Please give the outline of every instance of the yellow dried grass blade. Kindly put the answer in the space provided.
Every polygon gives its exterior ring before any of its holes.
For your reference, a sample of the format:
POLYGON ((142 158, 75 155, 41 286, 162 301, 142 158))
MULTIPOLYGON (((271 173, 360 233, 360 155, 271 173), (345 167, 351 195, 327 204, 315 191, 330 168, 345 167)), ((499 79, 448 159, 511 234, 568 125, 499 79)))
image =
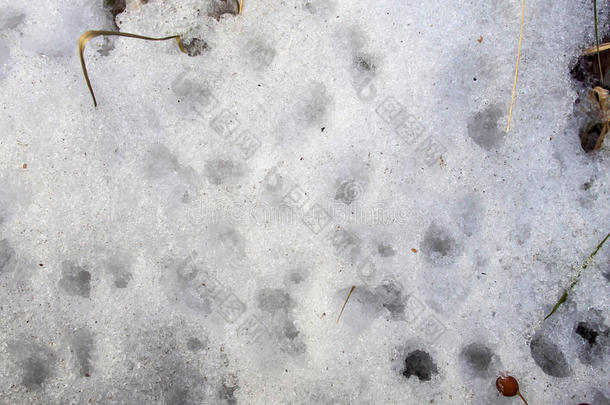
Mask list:
POLYGON ((87 71, 84 59, 84 49, 87 42, 95 37, 103 35, 114 36, 120 36, 155 41, 160 41, 172 39, 176 39, 178 46, 183 53, 187 53, 179 35, 164 37, 160 38, 150 37, 124 32, 99 30, 98 30, 91 30, 83 33, 79 39, 78 44, 80 60, 86 82, 92 97, 95 107, 97 107, 97 103, 87 71))
MULTIPOLYGON (((598 50, 598 48, 595 46, 592 47, 587 49, 582 53, 585 55, 589 55, 596 54, 598 50)), ((599 49, 600 52, 605 51, 610 49, 610 42, 602 44, 599 45, 599 49)))
POLYGON ((238 8, 238 14, 240 15, 242 14, 243 4, 243 0, 236 0, 238 8))
POLYGON ((520 33, 518 48, 517 62, 515 71, 515 75, 512 93, 508 120, 506 132, 509 133, 513 110, 516 90, 518 74, 519 68, 520 56, 522 44, 524 25, 525 7, 525 0, 523 0, 522 5, 522 15, 520 33))

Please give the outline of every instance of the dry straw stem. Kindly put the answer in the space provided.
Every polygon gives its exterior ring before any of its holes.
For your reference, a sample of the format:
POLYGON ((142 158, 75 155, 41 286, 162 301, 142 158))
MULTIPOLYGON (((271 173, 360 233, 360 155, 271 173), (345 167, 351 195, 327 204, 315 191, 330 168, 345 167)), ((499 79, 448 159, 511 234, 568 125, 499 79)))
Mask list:
POLYGON ((347 303, 356 287, 357 286, 352 286, 342 307, 336 323, 339 323, 339 321, 343 313, 347 303))
POLYGON ((597 54, 598 65, 600 73, 600 77, 602 84, 604 81, 603 73, 602 69, 600 53, 599 44, 598 22, 597 15, 597 0, 593 0, 594 6, 594 21, 595 35, 597 54))
POLYGON ((238 14, 240 15, 242 14, 243 4, 243 0, 235 0, 237 1, 238 9, 238 14))
MULTIPOLYGON (((587 49, 582 53, 585 55, 592 55, 598 52, 598 48, 597 46, 593 46, 593 47, 587 49)), ((610 42, 602 44, 599 45, 599 52, 604 52, 602 51, 610 50, 610 42)))
POLYGON ((516 64, 515 75, 512 93, 509 114, 506 132, 509 134, 515 97, 517 82, 519 68, 520 56, 522 44, 523 35, 524 27, 525 5, 525 0, 523 0, 522 5, 522 13, 520 33, 518 48, 517 62, 516 64))
POLYGON ((97 103, 87 71, 84 59, 84 49, 87 42, 91 39, 102 35, 115 36, 119 36, 155 41, 160 41, 172 39, 176 39, 178 46, 183 53, 187 53, 179 35, 175 35, 166 37, 158 38, 144 36, 130 33, 114 31, 94 30, 84 32, 79 39, 78 44, 81 66, 82 67, 86 82, 93 100, 94 106, 97 107, 97 103))

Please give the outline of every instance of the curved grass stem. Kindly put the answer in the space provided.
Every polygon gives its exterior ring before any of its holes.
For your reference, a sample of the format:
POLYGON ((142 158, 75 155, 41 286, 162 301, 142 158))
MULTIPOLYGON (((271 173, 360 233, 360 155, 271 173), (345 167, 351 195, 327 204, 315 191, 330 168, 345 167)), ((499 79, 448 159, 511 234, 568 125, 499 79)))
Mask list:
POLYGON ((161 38, 149 37, 125 32, 98 30, 91 30, 83 33, 79 38, 78 45, 81 65, 86 82, 93 100, 94 106, 97 107, 97 103, 88 74, 84 58, 84 49, 87 42, 95 37, 103 35, 112 36, 119 36, 155 41, 160 41, 172 39, 176 39, 178 46, 183 53, 187 53, 179 35, 175 35, 161 38))

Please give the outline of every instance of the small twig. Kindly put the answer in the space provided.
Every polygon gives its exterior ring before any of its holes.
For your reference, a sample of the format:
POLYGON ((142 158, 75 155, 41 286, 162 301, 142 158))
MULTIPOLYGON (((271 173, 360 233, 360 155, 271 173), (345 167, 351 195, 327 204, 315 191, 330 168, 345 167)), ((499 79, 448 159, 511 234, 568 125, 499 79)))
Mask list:
POLYGON ((599 38, 598 29, 597 8, 597 0, 594 0, 594 17, 595 33, 596 43, 597 55, 598 65, 600 73, 601 83, 605 82, 604 81, 603 73, 602 69, 600 53, 600 49, 599 38))
POLYGON ((514 103, 516 90, 518 74, 519 69, 520 57, 523 35, 524 26, 525 6, 525 0, 523 0, 522 5, 522 15, 520 33, 518 48, 517 62, 515 71, 515 75, 512 93, 508 120, 506 132, 509 133, 514 103))
POLYGON ((347 303, 352 293, 356 287, 357 286, 352 286, 343 305, 339 315, 336 323, 338 323, 343 313, 347 303))
POLYGON ((120 36, 141 39, 155 41, 160 41, 172 39, 176 39, 177 42, 180 49, 183 53, 187 53, 179 35, 170 36, 161 38, 148 37, 124 32, 114 31, 93 30, 84 32, 79 39, 78 44, 80 59, 81 64, 87 85, 91 94, 95 107, 97 107, 97 103, 88 74, 84 58, 84 48, 87 42, 91 39, 101 35, 120 36))

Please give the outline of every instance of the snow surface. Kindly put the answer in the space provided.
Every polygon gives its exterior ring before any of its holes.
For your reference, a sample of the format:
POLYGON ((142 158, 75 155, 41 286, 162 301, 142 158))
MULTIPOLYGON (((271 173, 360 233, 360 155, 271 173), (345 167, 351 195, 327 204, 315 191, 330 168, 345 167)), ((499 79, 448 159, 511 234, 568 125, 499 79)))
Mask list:
MULTIPOLYGON (((570 65, 593 40, 592 1, 528 2, 519 80, 511 132, 505 135, 521 15, 520 0, 430 1, 246 0, 242 16, 222 12, 236 7, 220 0, 132 0, 115 21, 121 31, 153 36, 181 34, 186 39, 197 38, 198 56, 182 55, 174 41, 152 42, 118 37, 96 38, 87 45, 86 60, 99 106, 94 108, 80 68, 76 46, 79 34, 88 29, 113 29, 112 16, 100 0, 45 0, 22 2, 0 0, 0 402, 4 404, 429 404, 517 404, 520 399, 500 397, 494 383, 501 371, 516 377, 529 404, 609 404, 609 245, 602 249, 558 313, 542 321, 609 228, 609 147, 587 155, 580 147, 573 106, 580 90, 570 77, 570 65), (339 322, 338 315, 352 285, 356 287, 339 322)), ((600 29, 608 30, 608 4, 600 4, 600 29)))

